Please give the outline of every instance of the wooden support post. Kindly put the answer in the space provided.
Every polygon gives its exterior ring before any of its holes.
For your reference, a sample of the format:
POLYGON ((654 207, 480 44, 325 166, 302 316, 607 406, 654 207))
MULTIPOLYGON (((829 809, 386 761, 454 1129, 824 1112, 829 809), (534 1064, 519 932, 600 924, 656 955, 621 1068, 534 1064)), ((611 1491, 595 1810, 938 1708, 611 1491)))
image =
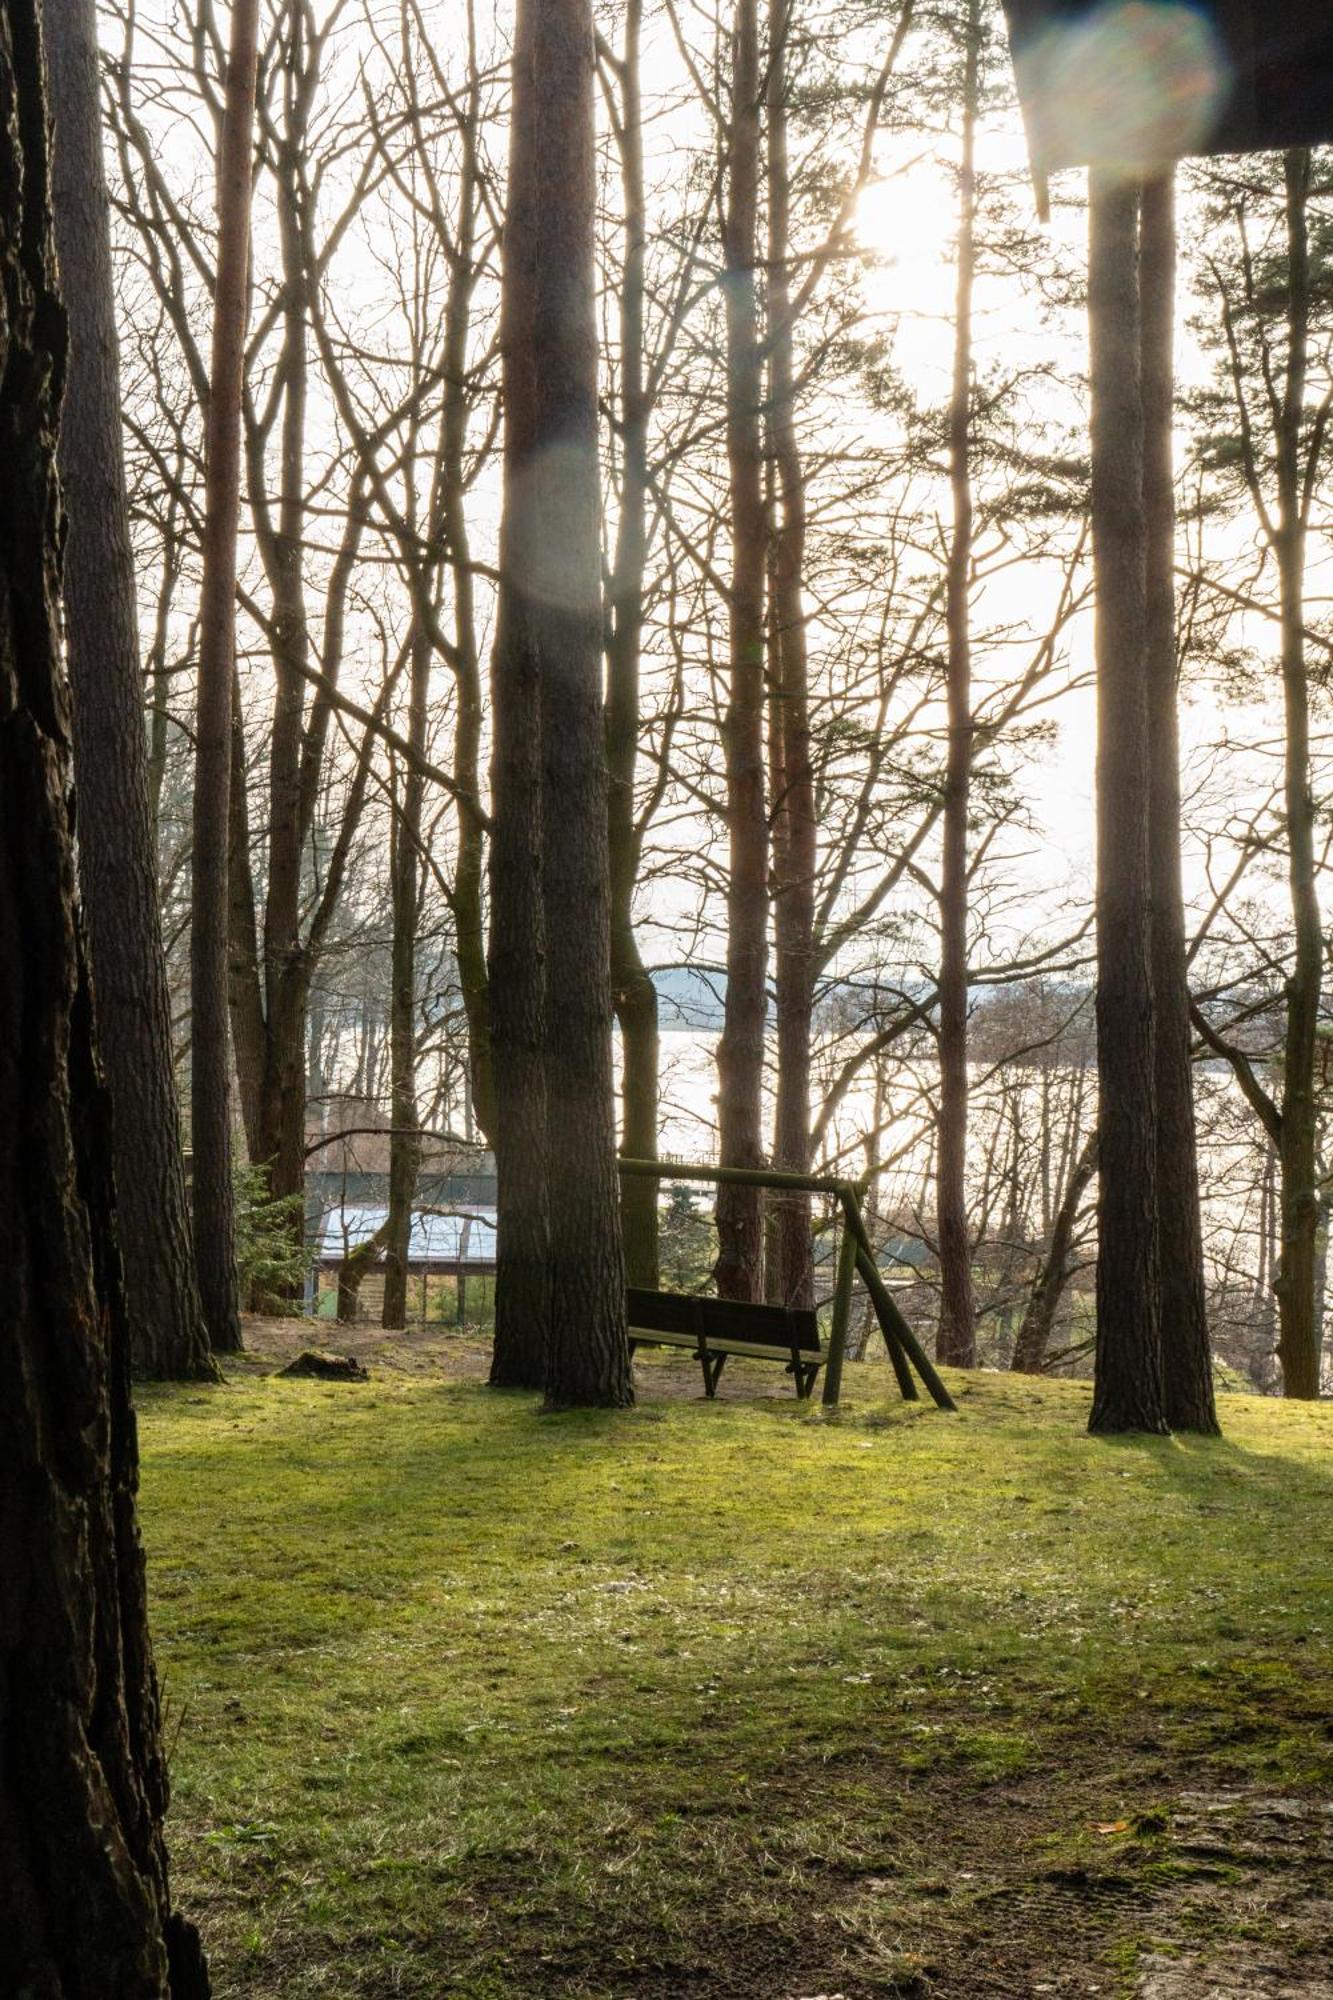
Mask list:
POLYGON ((855 1233, 858 1247, 857 1267, 874 1304, 890 1353, 895 1339, 900 1343, 939 1408, 954 1412, 956 1405, 881 1278, 857 1200, 854 1195, 848 1214, 848 1227, 855 1233))
POLYGON ((874 1262, 858 1246, 857 1269, 870 1296, 904 1400, 919 1400, 919 1393, 911 1373, 909 1357, 900 1337, 899 1326, 902 1317, 874 1262))
POLYGON ((850 1318, 852 1288, 858 1255, 858 1243, 851 1224, 850 1209, 854 1196, 845 1196, 843 1204, 847 1217, 840 1245, 834 1293, 830 1337, 825 1370, 822 1401, 825 1408, 834 1407, 839 1403, 844 1356, 850 1318))
POLYGON ((919 1401, 919 1394, 908 1356, 899 1336, 898 1323, 901 1317, 876 1265, 857 1245, 857 1269, 871 1299, 902 1398, 907 1401, 919 1401))
POLYGON ((731 1182, 768 1188, 805 1190, 836 1195, 845 1210, 845 1235, 840 1253, 823 1400, 826 1406, 837 1405, 849 1322, 852 1276, 859 1270, 869 1292, 904 1399, 918 1400, 908 1363, 914 1366, 938 1407, 952 1411, 957 1407, 883 1282, 876 1265, 860 1205, 867 1181, 778 1170, 719 1167, 677 1161, 622 1158, 617 1163, 620 1173, 663 1180, 695 1180, 715 1184, 731 1182))

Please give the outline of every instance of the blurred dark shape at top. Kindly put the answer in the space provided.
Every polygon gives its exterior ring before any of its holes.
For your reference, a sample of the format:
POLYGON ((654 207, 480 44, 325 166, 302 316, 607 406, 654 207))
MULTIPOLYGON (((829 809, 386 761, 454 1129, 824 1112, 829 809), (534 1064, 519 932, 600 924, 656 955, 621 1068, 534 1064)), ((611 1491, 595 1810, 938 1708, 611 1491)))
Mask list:
POLYGON ((1183 156, 1249 152, 1333 142, 1333 0, 1066 0, 1003 0, 1033 167, 1039 178, 1062 167, 1093 165, 1142 176, 1183 156))

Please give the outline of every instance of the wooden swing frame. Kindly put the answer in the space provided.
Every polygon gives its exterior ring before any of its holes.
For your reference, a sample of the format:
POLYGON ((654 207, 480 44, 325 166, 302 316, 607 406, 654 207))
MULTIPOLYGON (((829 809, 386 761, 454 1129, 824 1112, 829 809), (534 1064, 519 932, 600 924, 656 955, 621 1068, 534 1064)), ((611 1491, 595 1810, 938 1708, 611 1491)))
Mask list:
MULTIPOLYGON (((834 1195, 843 1210, 844 1225, 836 1272, 829 1340, 824 1365, 823 1406, 836 1407, 840 1398, 854 1279, 859 1275, 871 1300, 903 1400, 919 1401, 913 1368, 939 1409, 955 1411, 956 1405, 887 1287, 876 1264, 861 1205, 868 1186, 867 1181, 786 1171, 703 1165, 667 1160, 649 1160, 621 1157, 617 1163, 622 1174, 659 1180, 690 1180, 712 1184, 737 1184, 769 1189, 834 1195)), ((717 1352, 745 1352, 747 1343, 740 1341, 717 1352)), ((744 1316, 745 1306, 736 1306, 737 1316, 744 1316)), ((643 1338, 652 1341, 650 1329, 643 1338)))

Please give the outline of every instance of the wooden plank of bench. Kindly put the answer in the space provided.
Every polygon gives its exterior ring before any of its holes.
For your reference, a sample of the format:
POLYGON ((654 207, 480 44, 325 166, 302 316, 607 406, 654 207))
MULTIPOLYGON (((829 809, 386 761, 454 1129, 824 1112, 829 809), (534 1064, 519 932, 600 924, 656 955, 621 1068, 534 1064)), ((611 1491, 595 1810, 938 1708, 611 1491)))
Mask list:
POLYGON ((776 1361, 790 1362, 794 1356, 805 1365, 823 1365, 826 1358, 822 1350, 763 1344, 704 1335, 701 1342, 695 1335, 648 1329, 632 1325, 628 1329, 629 1341, 646 1345, 653 1344, 678 1346, 696 1352, 716 1353, 776 1361))
POLYGON ((812 1309, 743 1302, 630 1288, 627 1299, 629 1321, 639 1325, 660 1327, 675 1333, 695 1335, 701 1332, 707 1339, 749 1339, 759 1344, 793 1346, 816 1352, 822 1347, 817 1316, 812 1309))
POLYGON ((805 1365, 822 1366, 826 1358, 822 1349, 794 1348, 790 1346, 770 1346, 764 1344, 708 1338, 706 1344, 710 1351, 745 1357, 790 1362, 795 1358, 805 1365))

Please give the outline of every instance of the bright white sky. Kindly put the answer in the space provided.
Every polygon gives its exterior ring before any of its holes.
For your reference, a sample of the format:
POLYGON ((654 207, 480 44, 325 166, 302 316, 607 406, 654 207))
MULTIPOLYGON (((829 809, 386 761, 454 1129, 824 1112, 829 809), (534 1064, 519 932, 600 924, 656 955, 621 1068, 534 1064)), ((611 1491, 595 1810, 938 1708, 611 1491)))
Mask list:
MULTIPOLYGON (((954 276, 952 264, 955 194, 945 138, 934 147, 920 135, 883 136, 877 152, 877 179, 861 197, 857 233, 884 260, 865 282, 870 306, 896 324, 895 355, 925 400, 937 401, 947 389, 954 276)), ((1017 865, 1031 878, 1034 898, 1068 883, 1085 897, 1091 887, 1092 794, 1095 747, 1091 690, 1071 692, 1048 712, 1059 728, 1056 744, 1029 763, 1024 783, 1045 836, 1017 865)), ((978 290, 976 336, 979 364, 996 352, 1011 360, 1025 351, 1054 364, 1065 382, 1077 386, 1087 363, 1081 325, 1074 314, 1060 335, 1038 317, 1030 293, 1013 281, 985 277, 978 290)), ((664 200, 680 171, 681 152, 707 139, 702 118, 663 12, 653 9, 647 31, 645 70, 650 95, 649 172, 664 200)), ((1014 176, 1021 190, 1027 149, 1015 104, 984 124, 977 153, 981 173, 1014 176)), ((1077 270, 1083 266, 1085 229, 1081 173, 1058 178, 1047 241, 1077 270)), ((337 282, 357 290, 378 285, 380 276, 367 253, 350 249, 337 267, 337 282)), ((479 547, 492 540, 498 494, 489 480, 473 494, 479 547)), ((1205 708, 1187 707, 1182 726, 1187 751, 1211 738, 1216 720, 1205 708)), ((1021 593, 1044 587, 1030 575, 995 586, 987 611, 1007 616, 1006 592, 1017 608, 1021 593)), ((1085 616, 1068 636, 1076 669, 1090 662, 1092 621, 1085 616)), ((1182 329, 1178 356, 1183 379, 1198 379, 1205 364, 1182 329)), ((707 13, 692 14, 683 0, 686 30, 711 31, 707 13)), ((1239 717, 1238 727, 1269 730, 1265 717, 1239 717)), ((454 0, 445 0, 437 18, 447 25, 454 13, 454 0)), ((502 12, 496 42, 503 44, 505 28, 502 12)), ((909 66, 913 53, 909 42, 901 62, 909 66)), ((1040 608, 1022 606, 1039 621, 1040 608)))

